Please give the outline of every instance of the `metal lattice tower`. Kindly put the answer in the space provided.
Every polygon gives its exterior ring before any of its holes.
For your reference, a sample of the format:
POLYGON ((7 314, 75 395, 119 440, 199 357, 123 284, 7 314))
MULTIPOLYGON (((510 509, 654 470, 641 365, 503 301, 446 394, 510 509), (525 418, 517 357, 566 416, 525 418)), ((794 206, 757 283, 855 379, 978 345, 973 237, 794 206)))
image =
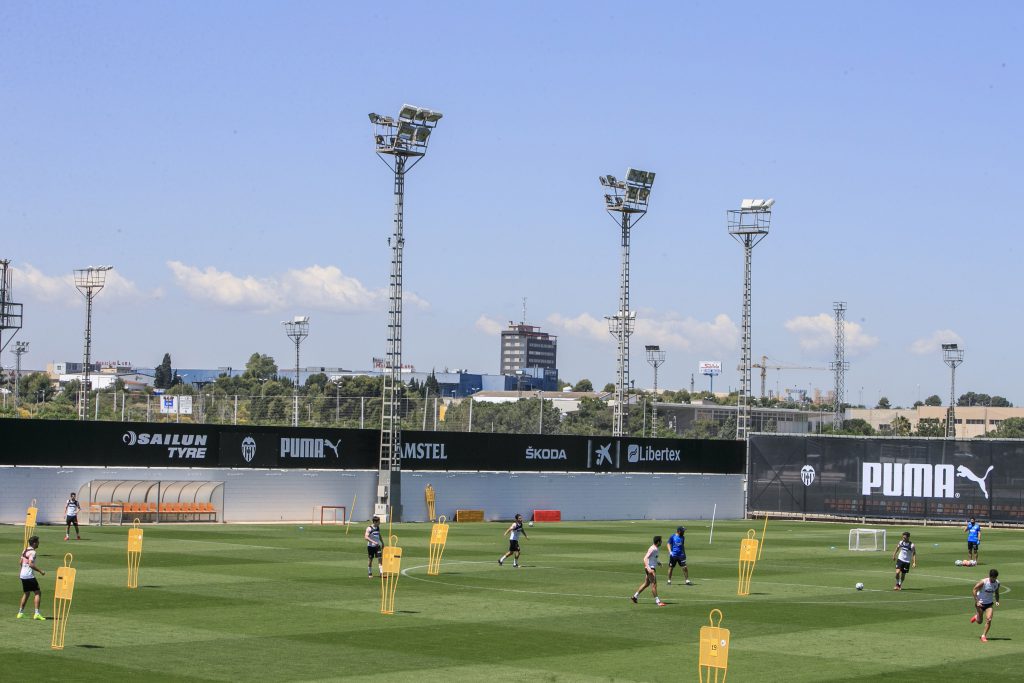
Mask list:
POLYGON ((845 390, 845 371, 849 369, 849 364, 845 359, 845 322, 846 302, 834 302, 833 307, 835 319, 835 359, 830 364, 834 374, 834 405, 833 428, 836 433, 843 428, 843 405, 845 390))
POLYGON ((625 425, 627 397, 629 382, 629 339, 634 329, 636 313, 630 310, 630 231, 633 225, 646 215, 655 173, 628 168, 625 181, 616 179, 613 175, 601 176, 598 181, 608 190, 604 197, 607 211, 621 228, 621 260, 619 298, 619 306, 615 315, 608 317, 609 331, 616 340, 617 345, 618 363, 616 378, 616 398, 613 425, 613 436, 623 436, 626 432, 625 425))
POLYGON ((299 393, 300 365, 300 344, 309 334, 309 316, 295 316, 292 321, 283 321, 282 324, 285 328, 286 334, 293 342, 295 346, 295 381, 293 398, 294 402, 293 411, 293 426, 297 427, 299 423, 299 403, 298 399, 299 393))
POLYGON ((86 268, 74 270, 74 277, 76 288, 85 296, 87 304, 85 333, 84 340, 83 380, 79 389, 78 412, 80 420, 87 420, 90 385, 92 330, 92 313, 93 299, 104 287, 107 273, 113 266, 90 266, 86 268))
POLYGON ((11 285, 12 277, 9 259, 0 259, 0 354, 3 351, 22 327, 23 311, 23 305, 12 301, 11 285), (5 339, 4 334, 10 332, 5 339))
MULTIPOLYGON (((403 291, 404 225, 404 195, 405 175, 425 156, 431 133, 443 115, 439 112, 405 104, 396 118, 370 113, 369 118, 374 128, 375 150, 378 156, 394 172, 394 206, 393 233, 389 241, 391 249, 391 270, 389 290, 389 315, 386 362, 383 379, 382 408, 378 476, 378 488, 374 509, 375 514, 383 518, 393 506, 393 502, 400 501, 399 489, 401 464, 401 421, 400 408, 402 357, 402 313, 403 291)), ((392 510, 393 514, 400 517, 400 510, 392 510)))
POLYGON ((16 359, 15 386, 14 401, 15 416, 17 413, 20 395, 20 381, 22 373, 22 356, 29 351, 29 342, 25 341, 19 341, 15 343, 14 352, 16 359))
POLYGON ((645 348, 647 361, 654 369, 653 397, 652 404, 652 435, 657 437, 657 410, 658 388, 658 369, 665 362, 666 354, 658 345, 647 345, 645 348))
POLYGON ((770 229, 771 209, 774 204, 775 199, 744 199, 741 203, 741 208, 727 211, 728 232, 744 247, 744 289, 743 293, 741 377, 737 408, 737 426, 736 439, 745 441, 749 433, 750 421, 751 371, 752 364, 751 351, 751 267, 753 247, 766 237, 770 229))
POLYGON ((951 369, 951 378, 950 401, 947 413, 946 438, 956 438, 955 419, 955 406, 956 402, 955 389, 955 378, 956 368, 963 363, 964 355, 964 350, 959 348, 957 343, 949 343, 941 345, 944 363, 951 369))

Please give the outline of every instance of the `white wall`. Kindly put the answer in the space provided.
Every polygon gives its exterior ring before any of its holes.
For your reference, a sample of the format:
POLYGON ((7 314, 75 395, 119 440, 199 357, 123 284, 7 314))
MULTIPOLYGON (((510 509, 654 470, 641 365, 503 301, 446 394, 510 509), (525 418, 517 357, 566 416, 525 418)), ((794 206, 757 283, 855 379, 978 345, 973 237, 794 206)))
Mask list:
MULTIPOLYGON (((404 521, 427 521, 424 488, 430 482, 436 491, 437 512, 453 518, 455 509, 485 509, 486 519, 509 519, 518 511, 528 518, 533 509, 559 509, 565 520, 659 519, 709 519, 716 502, 718 519, 743 518, 743 475, 554 473, 405 472, 401 481, 404 521)), ((284 521, 311 521, 314 505, 351 505, 354 493, 358 498, 353 520, 369 519, 376 488, 376 471, 300 470, 252 470, 200 468, 110 468, 0 467, 0 522, 21 524, 32 498, 38 499, 39 523, 63 523, 63 504, 73 489, 84 503, 88 498, 88 485, 93 479, 223 481, 224 507, 221 519, 228 522, 284 521)))

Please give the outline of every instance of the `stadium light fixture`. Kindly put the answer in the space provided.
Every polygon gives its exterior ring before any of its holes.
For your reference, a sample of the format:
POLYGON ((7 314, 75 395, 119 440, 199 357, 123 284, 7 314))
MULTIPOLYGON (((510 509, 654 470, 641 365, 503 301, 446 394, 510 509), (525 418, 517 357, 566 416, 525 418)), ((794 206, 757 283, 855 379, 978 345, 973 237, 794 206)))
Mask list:
POLYGON ((293 412, 293 426, 298 427, 299 413, 298 399, 300 376, 300 344, 309 335, 309 316, 294 316, 291 321, 283 321, 282 324, 285 328, 286 334, 293 342, 295 346, 295 380, 293 396, 294 405, 293 412))
POLYGON ((727 225, 729 233, 744 247, 744 287, 743 294, 741 379, 737 407, 737 424, 736 439, 745 441, 749 433, 750 420, 751 376, 752 361, 751 354, 751 273, 752 250, 769 232, 774 199, 743 199, 740 204, 740 208, 727 210, 727 225))
POLYGON ((391 252, 391 270, 389 296, 389 316, 383 388, 377 495, 373 513, 383 518, 390 513, 400 519, 401 509, 391 503, 400 500, 400 453, 401 429, 400 397, 402 382, 402 326, 404 235, 404 186, 406 173, 420 161, 426 153, 432 132, 443 115, 435 110, 404 104, 400 109, 397 119, 372 113, 369 118, 374 129, 375 150, 378 156, 394 173, 394 204, 393 233, 390 240, 391 252))
POLYGON ((92 334, 91 330, 92 312, 92 301, 105 285, 105 279, 112 266, 90 266, 83 269, 75 269, 74 274, 75 287, 86 297, 87 309, 84 348, 83 373, 83 381, 80 387, 78 407, 80 420, 88 420, 88 401, 90 386, 90 371, 92 334))
POLYGON ((950 401, 947 413, 946 438, 955 438, 956 434, 955 421, 955 378, 956 368, 963 363, 964 355, 964 350, 960 348, 957 343, 945 343, 941 345, 944 363, 951 369, 951 376, 950 401))

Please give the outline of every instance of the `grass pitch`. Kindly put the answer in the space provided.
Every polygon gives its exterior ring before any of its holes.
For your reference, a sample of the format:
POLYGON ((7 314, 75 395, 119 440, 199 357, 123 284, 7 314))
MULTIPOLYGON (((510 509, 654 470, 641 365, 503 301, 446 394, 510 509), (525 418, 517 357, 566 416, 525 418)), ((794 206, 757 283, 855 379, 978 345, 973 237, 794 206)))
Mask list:
POLYGON ((648 590, 636 606, 628 599, 642 579, 641 559, 654 533, 667 538, 679 522, 543 523, 527 530, 520 570, 495 562, 507 547, 503 524, 452 524, 440 577, 426 575, 429 524, 395 525, 404 554, 394 616, 380 615, 380 579, 367 580, 363 524, 353 526, 348 537, 340 526, 147 525, 138 591, 126 589, 126 527, 85 527, 82 541, 63 542, 63 527, 39 527, 44 615, 52 616, 53 580, 65 552, 73 552, 78 575, 64 651, 50 651, 51 622, 14 619, 20 592, 13 559, 22 537, 21 527, 0 527, 0 539, 10 558, 4 613, 0 618, 0 677, 22 680, 277 681, 314 680, 459 681, 463 680, 602 681, 697 680, 698 633, 712 607, 721 609, 732 636, 728 681, 886 681, 1019 680, 1024 634, 1014 588, 1024 569, 1024 531, 984 530, 979 567, 957 568, 953 561, 965 557, 965 536, 960 528, 889 527, 888 553, 847 552, 847 525, 771 521, 762 560, 756 565, 750 597, 736 597, 738 548, 746 530, 762 522, 719 522, 709 546, 707 522, 684 522, 693 587, 682 585, 681 571, 666 585, 667 566, 659 570, 660 592, 668 607, 656 608, 648 590), (980 628, 971 624, 971 585, 993 567, 999 568, 1004 591, 987 644, 979 643, 980 628), (893 593, 892 546, 901 530, 909 528, 918 547, 918 565, 901 593, 893 593))

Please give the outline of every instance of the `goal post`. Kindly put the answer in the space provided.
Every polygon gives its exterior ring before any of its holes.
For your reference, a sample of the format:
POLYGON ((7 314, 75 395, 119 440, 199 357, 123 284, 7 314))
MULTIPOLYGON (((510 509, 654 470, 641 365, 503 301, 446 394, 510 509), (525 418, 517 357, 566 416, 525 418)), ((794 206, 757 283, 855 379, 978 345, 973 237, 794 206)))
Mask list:
POLYGON ((886 551, 886 529, 854 528, 849 531, 848 547, 850 551, 886 551))
POLYGON ((347 512, 347 507, 338 505, 322 505, 314 507, 314 513, 312 523, 316 523, 319 520, 320 525, 345 525, 348 523, 347 512))

